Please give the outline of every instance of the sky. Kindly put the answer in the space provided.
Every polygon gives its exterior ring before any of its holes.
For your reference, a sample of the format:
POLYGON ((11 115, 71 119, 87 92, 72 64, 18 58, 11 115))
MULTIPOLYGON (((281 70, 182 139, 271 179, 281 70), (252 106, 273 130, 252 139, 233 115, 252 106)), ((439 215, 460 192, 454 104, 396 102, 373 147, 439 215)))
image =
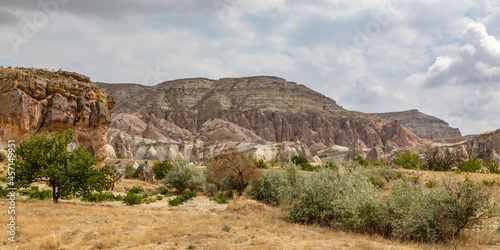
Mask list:
POLYGON ((311 0, 307 1, 289 0, 106 0, 0 0, 0 65, 32 67, 73 71, 86 75, 96 82, 154 84, 181 78, 204 77, 213 79, 262 75, 276 76, 304 85, 333 99, 346 109, 371 113, 400 111, 414 109, 443 119, 466 134, 477 134, 500 128, 500 0, 457 1, 453 0, 386 1, 362 0, 311 0))

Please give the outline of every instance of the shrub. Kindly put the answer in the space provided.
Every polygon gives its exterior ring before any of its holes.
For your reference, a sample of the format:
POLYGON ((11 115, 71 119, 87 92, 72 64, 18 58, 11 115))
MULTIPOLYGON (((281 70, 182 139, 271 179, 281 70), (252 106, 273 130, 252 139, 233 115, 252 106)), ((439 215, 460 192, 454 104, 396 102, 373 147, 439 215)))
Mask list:
POLYGON ((258 181, 261 175, 261 173, 254 163, 251 158, 244 156, 242 152, 235 148, 229 148, 222 151, 215 155, 208 164, 206 173, 209 181, 216 184, 220 187, 226 187, 234 188, 240 195, 249 183, 258 181), (228 182, 230 183, 223 183, 228 182))
POLYGON ((52 191, 48 190, 40 191, 38 187, 37 186, 33 186, 28 189, 23 189, 19 191, 19 194, 28 196, 33 199, 38 199, 43 200, 52 198, 52 191))
POLYGON ((114 196, 111 192, 107 192, 103 193, 94 193, 81 198, 82 201, 89 202, 96 202, 98 203, 106 201, 122 201, 123 199, 123 197, 119 195, 118 196, 114 196))
POLYGON ((276 158, 274 158, 270 160, 268 164, 271 166, 269 167, 274 167, 278 165, 278 162, 276 158))
POLYGON ((8 198, 7 196, 9 195, 10 191, 5 188, 5 190, 1 185, 0 188, 0 198, 8 198))
POLYGON ((189 188, 192 191, 198 190, 202 190, 205 185, 206 179, 203 172, 199 171, 195 166, 189 165, 181 156, 177 156, 175 160, 172 168, 167 175, 162 181, 163 184, 176 189, 177 192, 180 193, 189 188))
POLYGON ((482 164, 482 162, 476 159, 472 159, 472 158, 464 162, 458 166, 458 170, 464 172, 476 172, 480 170, 481 170, 482 164))
POLYGON ((144 191, 142 187, 139 187, 135 186, 131 188, 127 193, 131 193, 136 194, 144 193, 144 191))
POLYGON ((0 152, 0 163, 3 162, 4 162, 8 159, 6 154, 4 152, 0 152))
POLYGON ((492 181, 484 180, 483 179, 482 184, 485 186, 492 186, 496 184, 498 182, 495 180, 492 181))
POLYGON ((438 185, 439 182, 438 181, 433 179, 429 179, 425 184, 426 187, 428 188, 432 188, 438 185))
POLYGON ((292 157, 291 161, 298 166, 301 167, 302 170, 309 171, 313 171, 314 169, 314 168, 305 157, 299 156, 297 155, 292 157))
POLYGON ((165 196, 168 197, 172 196, 173 195, 167 188, 161 187, 163 188, 160 188, 159 192, 160 194, 165 196))
POLYGON ((173 165, 167 160, 163 160, 165 161, 155 161, 152 168, 154 175, 155 179, 159 181, 162 180, 173 167, 173 165))
POLYGON ((266 163, 265 163, 263 159, 258 160, 260 161, 256 161, 254 162, 257 168, 263 169, 267 169, 269 168, 266 163))
POLYGON ((420 160, 420 158, 418 154, 412 153, 407 151, 397 155, 393 160, 393 163, 406 169, 421 169, 425 166, 424 165, 420 160))
POLYGON ((358 163, 359 165, 364 166, 368 166, 369 164, 369 162, 364 159, 360 156, 357 157, 352 159, 353 161, 358 163))
POLYGON ((376 187, 383 188, 385 186, 385 182, 379 178, 375 176, 370 176, 369 179, 372 184, 376 187))
POLYGON ((322 166, 324 168, 335 170, 339 168, 338 167, 336 163, 331 161, 329 161, 325 162, 322 166))
POLYGON ((225 204, 229 203, 228 198, 224 195, 225 194, 221 192, 221 193, 217 194, 219 195, 213 196, 209 199, 216 202, 219 204, 225 204))
POLYGON ((488 160, 488 161, 483 163, 486 168, 487 170, 488 168, 489 173, 496 174, 500 174, 499 164, 492 161, 493 160, 488 160))
POLYGON ((250 186, 247 190, 247 195, 253 199, 261 201, 268 204, 275 205, 280 205, 284 199, 283 195, 286 193, 292 192, 293 186, 290 175, 297 175, 298 171, 298 167, 292 163, 288 163, 284 168, 277 170, 270 170, 264 173, 259 182, 253 183, 250 186))
POLYGON ((125 173, 124 175, 125 179, 133 179, 137 178, 136 171, 133 166, 129 165, 127 165, 125 169, 125 173))
POLYGON ((173 206, 177 206, 182 204, 186 201, 187 201, 192 198, 197 196, 195 195, 197 195, 195 191, 188 191, 187 193, 181 196, 177 197, 176 198, 169 201, 169 205, 173 206))
POLYGON ((134 193, 130 192, 128 192, 126 196, 123 198, 123 202, 128 205, 132 205, 141 204, 143 200, 142 197, 134 193))
POLYGON ((452 162, 447 160, 439 159, 435 158, 431 158, 427 160, 424 166, 424 168, 432 171, 450 171, 452 168, 452 162))
POLYGON ((400 172, 385 166, 384 167, 380 167, 368 169, 366 170, 370 175, 374 175, 385 180, 387 182, 389 182, 393 180, 401 179, 403 175, 404 174, 400 172))

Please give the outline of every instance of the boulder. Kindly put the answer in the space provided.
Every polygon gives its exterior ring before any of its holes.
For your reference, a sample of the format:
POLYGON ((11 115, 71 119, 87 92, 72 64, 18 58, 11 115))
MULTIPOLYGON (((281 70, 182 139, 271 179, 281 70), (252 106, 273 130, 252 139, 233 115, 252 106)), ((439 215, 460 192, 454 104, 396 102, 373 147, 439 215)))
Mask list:
POLYGON ((354 142, 351 146, 347 152, 344 157, 344 161, 346 161, 350 160, 354 158, 360 157, 365 158, 365 154, 360 145, 356 142, 354 142))
POLYGON ((149 183, 153 180, 154 174, 152 168, 149 164, 149 161, 146 160, 143 164, 138 167, 136 171, 136 174, 139 180, 144 181, 149 183))

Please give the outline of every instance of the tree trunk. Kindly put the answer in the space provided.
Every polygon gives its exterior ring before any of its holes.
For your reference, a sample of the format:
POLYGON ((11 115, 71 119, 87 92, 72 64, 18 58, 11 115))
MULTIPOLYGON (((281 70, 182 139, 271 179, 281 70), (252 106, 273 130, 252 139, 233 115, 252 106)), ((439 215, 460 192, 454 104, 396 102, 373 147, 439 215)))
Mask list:
POLYGON ((56 195, 56 188, 55 181, 51 180, 50 181, 52 187, 53 199, 54 204, 55 203, 58 203, 58 199, 59 197, 60 196, 56 195))

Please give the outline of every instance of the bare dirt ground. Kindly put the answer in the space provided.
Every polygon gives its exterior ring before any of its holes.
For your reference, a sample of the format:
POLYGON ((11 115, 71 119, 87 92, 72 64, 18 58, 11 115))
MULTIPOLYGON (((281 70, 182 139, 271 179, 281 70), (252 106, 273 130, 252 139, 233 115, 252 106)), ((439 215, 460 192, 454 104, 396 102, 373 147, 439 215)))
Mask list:
MULTIPOLYGON (((315 225, 305 225, 290 223, 286 221, 280 208, 268 206, 259 202, 240 197, 228 205, 215 203, 204 196, 199 196, 177 207, 168 206, 168 197, 154 203, 128 206, 120 202, 88 203, 75 200, 64 200, 57 204, 48 201, 18 202, 16 206, 16 243, 12 244, 7 241, 8 234, 3 230, 0 245, 0 249, 221 249, 500 249, 500 240, 498 235, 484 230, 471 230, 466 232, 458 239, 445 244, 423 244, 412 242, 400 242, 383 238, 375 235, 363 235, 339 231, 315 225)), ((131 187, 141 184, 146 191, 154 191, 158 185, 129 180, 125 180, 116 187, 115 194, 122 194, 131 187)), ((6 213, 8 206, 7 201, 3 200, 0 205, 5 214, 0 217, 0 224, 6 225, 9 219, 6 213)), ((420 173, 424 182, 426 178, 440 179, 442 173, 428 172, 420 173)), ((473 174, 473 178, 480 180, 492 178, 496 180, 499 176, 473 174)), ((465 178, 461 173, 457 178, 465 178)))

